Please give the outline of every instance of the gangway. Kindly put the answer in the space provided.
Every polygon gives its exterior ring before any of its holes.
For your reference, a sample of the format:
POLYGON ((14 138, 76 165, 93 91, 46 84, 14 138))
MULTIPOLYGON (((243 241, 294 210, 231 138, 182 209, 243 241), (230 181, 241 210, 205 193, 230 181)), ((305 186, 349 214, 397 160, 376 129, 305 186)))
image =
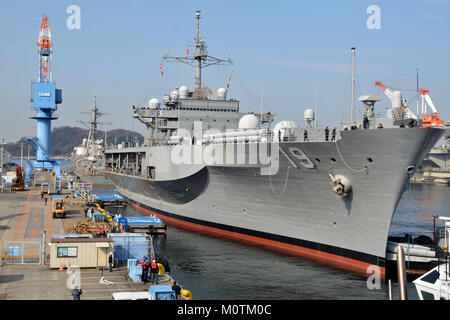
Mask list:
POLYGON ((73 192, 77 194, 80 197, 86 202, 91 202, 93 199, 92 194, 91 196, 92 184, 82 183, 75 183, 74 185, 73 192))

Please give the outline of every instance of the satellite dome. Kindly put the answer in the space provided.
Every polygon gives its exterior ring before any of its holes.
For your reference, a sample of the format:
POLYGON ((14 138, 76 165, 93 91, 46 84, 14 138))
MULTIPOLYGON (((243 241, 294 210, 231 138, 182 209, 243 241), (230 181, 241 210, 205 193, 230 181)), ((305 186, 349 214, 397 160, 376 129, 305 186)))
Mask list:
POLYGON ((313 110, 311 109, 306 109, 304 112, 304 120, 307 122, 314 121, 315 119, 315 114, 313 110))
POLYGON ((182 99, 187 99, 189 95, 189 92, 188 87, 185 86, 181 86, 179 89, 179 97, 182 99))
POLYGON ((278 131, 282 129, 292 129, 297 128, 297 125, 295 121, 281 121, 277 123, 274 128, 274 131, 278 131))
POLYGON ((224 88, 220 88, 217 90, 217 94, 218 100, 226 100, 226 96, 227 90, 224 88))
POLYGON ((242 117, 239 122, 239 129, 257 129, 259 125, 259 119, 253 114, 247 114, 242 117))
POLYGON ((149 102, 149 108, 154 109, 156 109, 160 107, 160 100, 156 98, 152 98, 149 102))
POLYGON ((170 94, 170 97, 172 101, 177 101, 179 96, 179 94, 177 90, 173 90, 170 94))

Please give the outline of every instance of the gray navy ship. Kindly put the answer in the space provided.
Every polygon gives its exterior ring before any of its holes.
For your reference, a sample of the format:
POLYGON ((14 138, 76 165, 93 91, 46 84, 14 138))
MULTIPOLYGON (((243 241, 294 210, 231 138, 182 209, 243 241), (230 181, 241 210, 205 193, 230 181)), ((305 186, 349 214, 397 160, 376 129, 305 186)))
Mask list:
POLYGON ((335 132, 314 126, 314 111, 305 110, 306 127, 302 128, 292 121, 280 121, 271 130, 274 114, 240 113, 238 100, 227 97, 227 88, 213 90, 202 84, 202 68, 232 62, 207 55, 204 41, 200 36, 200 12, 196 11, 197 32, 195 38, 195 52, 190 56, 164 56, 165 60, 183 62, 195 68, 196 72, 194 91, 182 85, 161 100, 153 99, 144 107, 132 107, 133 117, 145 124, 148 133, 143 147, 106 149, 105 154, 105 173, 114 183, 118 191, 144 215, 156 215, 169 224, 208 235, 222 237, 309 259, 366 275, 369 266, 375 265, 380 268, 381 276, 385 276, 386 245, 391 222, 398 203, 410 180, 412 174, 423 158, 443 134, 443 128, 423 128, 418 124, 408 127, 410 120, 403 115, 401 105, 394 106, 388 117, 377 117, 373 107, 379 96, 366 96, 359 98, 364 104, 367 119, 354 119, 354 105, 349 119, 335 132))
POLYGON ((103 172, 104 170, 104 154, 105 144, 104 140, 99 138, 98 125, 103 123, 98 122, 99 117, 105 114, 99 111, 95 97, 94 104, 89 112, 82 112, 91 116, 90 121, 78 121, 81 123, 89 127, 89 132, 88 137, 83 139, 81 144, 79 146, 75 147, 71 155, 72 169, 75 175, 79 178, 81 182, 96 185, 113 185, 112 181, 105 176, 103 172))

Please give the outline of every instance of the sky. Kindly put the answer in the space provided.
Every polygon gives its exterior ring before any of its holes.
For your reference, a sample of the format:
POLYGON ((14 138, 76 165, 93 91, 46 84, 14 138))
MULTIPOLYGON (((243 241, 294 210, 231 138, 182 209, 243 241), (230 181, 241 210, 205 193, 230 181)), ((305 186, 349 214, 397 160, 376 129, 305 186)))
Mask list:
MULTIPOLYGON (((195 70, 183 64, 161 61, 165 54, 183 56, 188 45, 191 53, 195 29, 195 10, 201 10, 201 35, 205 41, 210 55, 221 58, 230 57, 234 64, 204 69, 203 79, 210 88, 226 87, 231 72, 232 76, 227 97, 240 100, 240 112, 270 112, 276 114, 275 122, 291 119, 304 126, 303 114, 305 109, 317 107, 317 121, 320 126, 338 126, 344 114, 349 114, 351 95, 351 47, 356 47, 356 96, 380 93, 382 100, 374 108, 382 114, 390 104, 389 99, 373 85, 378 80, 393 87, 402 89, 412 111, 416 113, 416 68, 419 67, 419 87, 431 90, 429 94, 443 119, 450 121, 450 61, 450 1, 440 0, 385 1, 369 0, 315 1, 234 1, 162 1, 144 0, 128 1, 62 0, 16 1, 4 0, 0 3, 2 39, 0 46, 0 137, 11 143, 24 136, 36 135, 36 121, 28 118, 32 115, 30 99, 31 83, 38 75, 38 53, 36 44, 43 14, 48 15, 53 41, 53 79, 63 92, 63 103, 58 106, 58 119, 52 122, 52 128, 66 125, 83 127, 76 121, 89 119, 82 112, 89 111, 96 95, 99 108, 106 113, 100 120, 111 124, 102 126, 107 130, 122 128, 145 133, 145 126, 131 116, 131 105, 145 106, 150 98, 159 98, 182 85, 194 87, 195 70), (67 9, 73 4, 80 9, 80 28, 70 28, 73 12, 67 9), (374 5, 379 8, 379 29, 373 28, 373 11, 367 9, 374 5), (161 62, 164 74, 159 73, 161 62)), ((362 105, 358 102, 356 115, 362 117, 362 105)))

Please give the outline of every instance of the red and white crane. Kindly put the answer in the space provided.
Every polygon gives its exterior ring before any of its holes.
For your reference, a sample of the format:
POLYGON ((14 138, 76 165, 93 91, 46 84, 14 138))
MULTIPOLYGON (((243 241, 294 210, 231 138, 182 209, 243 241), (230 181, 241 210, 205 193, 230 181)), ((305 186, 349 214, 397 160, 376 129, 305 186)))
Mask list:
POLYGON ((43 16, 39 37, 37 44, 39 48, 39 59, 40 57, 39 66, 39 81, 44 82, 52 82, 51 76, 52 72, 51 60, 52 54, 52 39, 47 16, 43 16))
MULTIPOLYGON (((382 82, 378 81, 376 81, 374 86, 379 86, 390 100, 392 104, 392 108, 396 106, 394 95, 395 96, 393 92, 392 92, 385 86, 384 86, 382 82)), ((400 99, 401 103, 401 107, 404 111, 407 118, 413 119, 417 120, 418 119, 416 115, 412 112, 406 104, 406 101, 404 101, 400 99)), ((401 93, 398 94, 401 96, 401 93)))
POLYGON ((420 89, 419 92, 422 98, 422 126, 424 127, 428 127, 443 126, 445 125, 445 121, 441 119, 438 112, 431 99, 429 95, 429 90, 424 89, 420 89), (429 106, 432 112, 431 114, 427 114, 427 108, 429 106))

